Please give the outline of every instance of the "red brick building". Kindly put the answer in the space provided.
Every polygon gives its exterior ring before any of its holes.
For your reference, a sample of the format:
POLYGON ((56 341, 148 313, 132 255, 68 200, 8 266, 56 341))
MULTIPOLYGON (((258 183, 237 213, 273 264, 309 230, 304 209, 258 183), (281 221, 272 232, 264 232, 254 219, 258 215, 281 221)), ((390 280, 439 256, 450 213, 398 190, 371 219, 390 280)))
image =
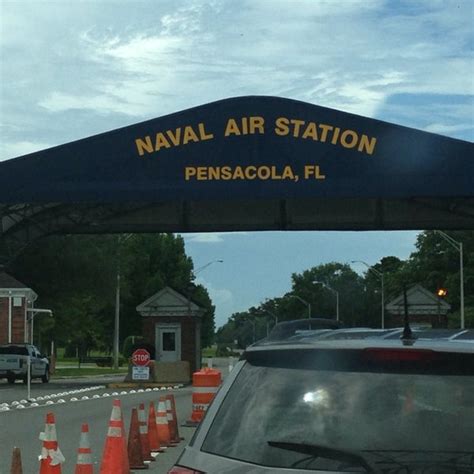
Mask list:
MULTIPOLYGON (((434 328, 439 327, 447 327, 447 315, 452 307, 445 301, 418 284, 407 289, 407 306, 410 324, 417 325, 429 326, 434 328)), ((401 327, 404 325, 404 296, 403 293, 387 303, 385 307, 388 313, 386 328, 401 327)))
POLYGON ((201 345, 200 338, 202 308, 183 295, 168 287, 164 288, 139 305, 136 309, 143 318, 143 335, 148 343, 155 347, 155 358, 158 363, 176 363, 182 361, 188 361, 191 373, 201 368, 201 345))
POLYGON ((31 309, 37 298, 37 294, 31 289, 8 274, 0 267, 0 344, 11 343, 23 343, 29 341, 29 328, 27 314, 27 309, 31 309))

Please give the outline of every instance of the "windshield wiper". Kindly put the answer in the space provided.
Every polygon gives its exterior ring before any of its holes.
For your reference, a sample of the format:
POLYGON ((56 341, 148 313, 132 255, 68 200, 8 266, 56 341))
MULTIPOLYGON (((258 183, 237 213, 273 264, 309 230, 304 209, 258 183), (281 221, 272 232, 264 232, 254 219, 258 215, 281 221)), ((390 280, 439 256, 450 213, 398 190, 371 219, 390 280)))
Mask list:
POLYGON ((301 453, 347 463, 352 465, 356 464, 364 468, 368 473, 375 473, 375 471, 369 464, 363 456, 356 452, 336 448, 332 448, 322 445, 290 442, 282 441, 266 441, 269 446, 282 449, 301 453))

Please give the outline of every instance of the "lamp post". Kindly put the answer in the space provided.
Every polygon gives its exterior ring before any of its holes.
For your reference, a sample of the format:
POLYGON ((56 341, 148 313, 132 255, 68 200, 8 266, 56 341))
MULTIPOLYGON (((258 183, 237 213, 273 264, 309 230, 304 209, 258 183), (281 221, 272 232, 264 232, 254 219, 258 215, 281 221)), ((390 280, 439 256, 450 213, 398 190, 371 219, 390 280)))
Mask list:
POLYGON ((435 230, 434 232, 439 235, 445 240, 454 248, 459 252, 460 262, 460 309, 461 329, 465 329, 464 301, 464 290, 463 267, 463 246, 462 242, 457 241, 447 234, 439 230, 435 230))
POLYGON ((368 268, 368 270, 372 272, 381 279, 381 328, 384 329, 385 327, 385 316, 384 293, 384 276, 383 272, 380 271, 375 269, 368 264, 364 261, 358 260, 354 260, 350 262, 353 263, 360 263, 364 265, 368 268))
POLYGON ((278 316, 272 312, 268 310, 266 310, 264 311, 275 319, 275 326, 278 322, 278 316))
POLYGON ((44 313, 50 315, 48 316, 53 317, 53 313, 50 309, 30 308, 31 309, 27 309, 27 313, 30 313, 27 319, 30 324, 30 344, 34 344, 33 332, 34 328, 34 317, 38 314, 44 313))
POLYGON ((120 298, 121 276, 121 245, 130 238, 134 234, 126 234, 124 235, 119 235, 117 238, 117 256, 116 279, 115 309, 114 328, 113 351, 113 367, 116 371, 119 366, 119 340, 120 298))
POLYGON ((289 296, 297 299, 307 306, 308 308, 308 318, 311 318, 311 304, 300 297, 299 296, 295 294, 294 294, 289 295, 289 296))
POLYGON ((200 267, 194 272, 194 276, 196 276, 205 269, 211 265, 215 263, 222 263, 225 261, 221 259, 215 259, 217 260, 213 260, 200 267))
POLYGON ((313 281, 314 284, 320 284, 324 287, 332 292, 336 295, 336 321, 339 321, 339 292, 324 282, 320 281, 313 281))

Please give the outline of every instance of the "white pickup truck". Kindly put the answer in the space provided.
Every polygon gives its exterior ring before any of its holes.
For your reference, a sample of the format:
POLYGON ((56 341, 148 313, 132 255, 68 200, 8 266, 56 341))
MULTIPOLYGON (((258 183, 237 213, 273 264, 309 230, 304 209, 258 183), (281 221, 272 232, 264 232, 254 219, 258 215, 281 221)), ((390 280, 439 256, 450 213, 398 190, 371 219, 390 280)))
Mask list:
POLYGON ((0 345, 0 379, 6 378, 9 383, 13 384, 18 378, 27 384, 27 362, 29 356, 31 365, 30 370, 30 378, 40 378, 45 383, 49 382, 49 361, 46 357, 42 355, 36 347, 30 344, 8 344, 4 345, 0 345))

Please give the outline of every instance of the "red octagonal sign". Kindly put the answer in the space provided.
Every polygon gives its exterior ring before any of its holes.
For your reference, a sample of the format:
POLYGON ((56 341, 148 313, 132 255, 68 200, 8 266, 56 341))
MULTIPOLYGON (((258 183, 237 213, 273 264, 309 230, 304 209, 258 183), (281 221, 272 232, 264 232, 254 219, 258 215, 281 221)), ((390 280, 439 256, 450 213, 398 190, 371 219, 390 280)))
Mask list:
POLYGON ((136 366, 145 366, 149 364, 150 360, 150 353, 145 349, 138 349, 133 352, 132 357, 132 363, 136 366))

